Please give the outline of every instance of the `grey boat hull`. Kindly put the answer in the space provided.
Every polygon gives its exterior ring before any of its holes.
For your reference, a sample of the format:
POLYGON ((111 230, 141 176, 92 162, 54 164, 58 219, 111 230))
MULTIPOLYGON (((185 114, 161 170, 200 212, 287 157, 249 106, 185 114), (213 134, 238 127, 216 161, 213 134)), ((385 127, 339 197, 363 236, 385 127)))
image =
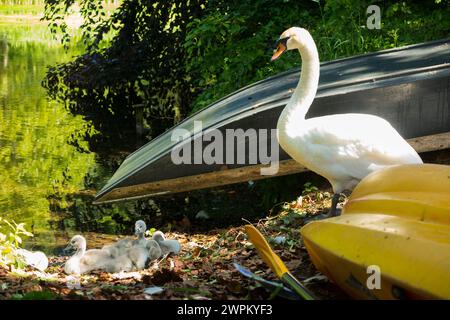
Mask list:
MULTIPOLYGON (((295 69, 264 80, 244 88, 224 98, 186 119, 128 156, 113 176, 96 196, 95 204, 165 194, 271 177, 261 175, 260 168, 265 167, 258 151, 262 145, 269 146, 269 154, 273 152, 270 148, 278 118, 297 84, 300 70, 295 69), (225 137, 227 129, 267 129, 267 137, 251 136, 245 141, 246 154, 244 163, 218 163, 214 164, 196 163, 192 152, 190 164, 174 164, 171 157, 173 149, 190 143, 193 152, 196 146, 202 145, 202 151, 210 142, 204 139, 212 129, 219 130, 225 137), (189 138, 175 142, 173 135, 178 128, 189 131, 189 138), (199 134, 193 130, 195 121, 201 121, 203 129, 199 134), (250 145, 257 145, 258 149, 252 149, 250 145)), ((446 39, 323 63, 317 95, 306 118, 345 113, 364 113, 377 115, 389 121, 419 152, 450 148, 450 40, 446 39)), ((284 175, 306 170, 295 162, 279 147, 280 169, 276 175, 284 175)), ((234 145, 234 151, 240 146, 234 145)))

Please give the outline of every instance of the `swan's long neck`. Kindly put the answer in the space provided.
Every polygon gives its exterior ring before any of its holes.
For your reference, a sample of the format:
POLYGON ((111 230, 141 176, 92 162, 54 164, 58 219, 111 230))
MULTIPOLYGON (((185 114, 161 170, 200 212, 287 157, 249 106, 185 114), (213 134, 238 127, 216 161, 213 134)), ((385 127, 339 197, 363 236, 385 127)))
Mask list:
POLYGON ((300 80, 291 98, 279 117, 277 127, 280 135, 287 134, 299 126, 301 122, 305 120, 305 116, 309 109, 315 97, 318 85, 320 72, 320 62, 318 52, 312 36, 306 43, 308 44, 299 48, 302 61, 302 67, 300 80))
POLYGON ((86 244, 81 244, 77 249, 74 255, 72 256, 78 258, 84 257, 82 256, 85 254, 86 250, 86 244))

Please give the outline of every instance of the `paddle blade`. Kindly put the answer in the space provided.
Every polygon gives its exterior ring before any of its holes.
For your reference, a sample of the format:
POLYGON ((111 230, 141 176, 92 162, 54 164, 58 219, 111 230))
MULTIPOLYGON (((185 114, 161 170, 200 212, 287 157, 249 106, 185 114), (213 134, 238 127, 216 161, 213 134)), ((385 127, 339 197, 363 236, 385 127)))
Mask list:
POLYGON ((273 251, 265 239, 262 235, 256 228, 251 225, 246 225, 245 230, 251 241, 254 245, 263 261, 268 265, 274 273, 288 285, 301 297, 306 300, 311 300, 315 299, 313 295, 290 273, 285 265, 279 257, 273 251))
POLYGON ((257 250, 260 256, 263 260, 271 269, 277 276, 281 278, 284 273, 288 272, 288 269, 278 256, 274 253, 269 245, 263 236, 256 228, 251 225, 246 225, 245 230, 251 241, 257 250))

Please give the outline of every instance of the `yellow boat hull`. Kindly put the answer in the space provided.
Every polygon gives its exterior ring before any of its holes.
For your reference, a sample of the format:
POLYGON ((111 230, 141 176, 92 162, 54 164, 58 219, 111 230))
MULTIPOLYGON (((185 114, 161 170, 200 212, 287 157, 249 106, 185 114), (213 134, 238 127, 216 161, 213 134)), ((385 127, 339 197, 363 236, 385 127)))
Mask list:
POLYGON ((450 299, 450 166, 425 164, 398 166, 376 172, 363 179, 353 192, 344 208, 341 216, 307 224, 301 230, 305 245, 315 266, 350 295, 358 299, 450 299), (379 270, 379 284, 375 281, 379 270))

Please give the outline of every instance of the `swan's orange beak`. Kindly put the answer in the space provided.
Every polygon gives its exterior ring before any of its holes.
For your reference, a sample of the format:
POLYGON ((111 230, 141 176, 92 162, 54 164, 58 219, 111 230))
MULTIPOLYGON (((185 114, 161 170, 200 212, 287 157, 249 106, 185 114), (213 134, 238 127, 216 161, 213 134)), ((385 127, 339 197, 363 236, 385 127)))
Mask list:
POLYGON ((277 48, 273 55, 271 59, 271 61, 273 61, 280 57, 284 51, 285 52, 287 49, 287 43, 288 37, 287 37, 279 39, 276 43, 276 46, 277 48))
POLYGON ((280 57, 282 54, 286 49, 286 48, 283 44, 279 44, 271 59, 271 61, 273 61, 280 57))

